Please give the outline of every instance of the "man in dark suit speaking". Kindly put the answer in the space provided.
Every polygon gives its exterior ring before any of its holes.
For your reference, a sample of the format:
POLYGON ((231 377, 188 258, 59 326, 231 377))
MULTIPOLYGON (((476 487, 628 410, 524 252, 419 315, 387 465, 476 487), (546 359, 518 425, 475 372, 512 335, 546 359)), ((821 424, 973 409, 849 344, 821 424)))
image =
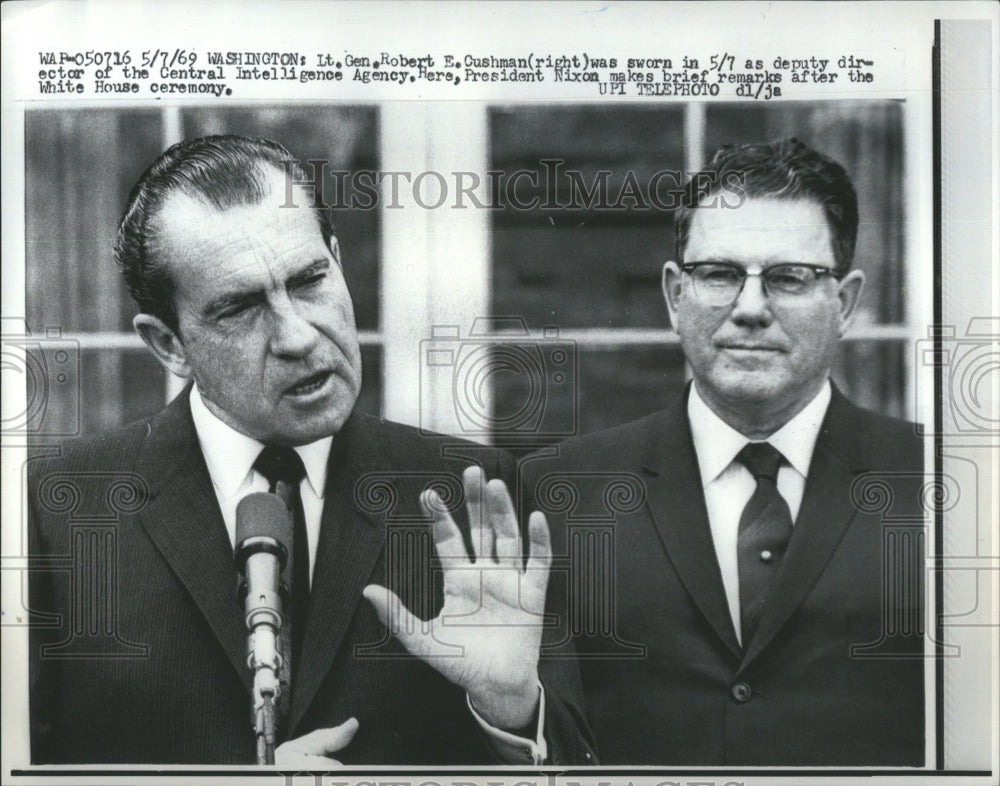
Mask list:
POLYGON ((571 580, 570 630, 580 656, 586 703, 602 764, 719 765, 920 765, 924 762, 923 511, 918 500, 923 482, 923 449, 912 425, 854 407, 828 379, 839 340, 851 322, 864 282, 863 272, 851 269, 859 218, 855 191, 843 167, 793 139, 778 144, 723 148, 690 184, 676 220, 677 260, 665 264, 662 281, 666 304, 694 380, 671 407, 631 424, 563 443, 554 459, 537 456, 526 465, 526 488, 549 517, 556 560, 568 559, 569 571, 554 570, 552 580, 571 580))
POLYGON ((593 762, 575 703, 579 687, 564 661, 538 664, 550 546, 543 516, 532 517, 524 545, 503 481, 513 478, 513 461, 501 452, 458 441, 423 437, 416 430, 354 412, 362 376, 353 308, 327 215, 309 208, 313 197, 296 184, 292 206, 285 205, 289 179, 305 180, 288 150, 266 140, 227 136, 188 140, 169 149, 145 172, 133 190, 119 230, 116 257, 140 311, 133 324, 163 367, 191 383, 163 412, 117 431, 82 440, 29 465, 30 543, 35 558, 72 556, 72 570, 35 570, 30 578, 32 762, 252 763, 255 759, 246 632, 233 557, 238 503, 248 494, 288 485, 295 533, 289 559, 283 685, 278 701, 278 767, 323 770, 337 763, 463 764, 593 762))

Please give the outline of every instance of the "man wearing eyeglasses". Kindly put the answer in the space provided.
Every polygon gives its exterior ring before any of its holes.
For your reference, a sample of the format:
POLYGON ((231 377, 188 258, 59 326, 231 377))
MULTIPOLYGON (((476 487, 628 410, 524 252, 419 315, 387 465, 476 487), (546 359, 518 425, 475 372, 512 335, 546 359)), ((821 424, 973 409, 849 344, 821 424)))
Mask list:
POLYGON ((851 268, 859 219, 855 190, 842 166, 793 139, 770 145, 725 147, 689 185, 676 221, 676 260, 664 265, 662 284, 668 310, 694 381, 671 407, 628 425, 563 443, 555 460, 534 460, 526 482, 550 517, 556 553, 570 556, 571 610, 590 720, 604 764, 918 766, 925 762, 922 549, 924 515, 917 502, 923 478, 923 449, 912 425, 857 408, 829 380, 837 348, 857 309, 865 274, 851 268), (608 561, 580 559, 587 526, 613 515, 608 561), (633 503, 617 505, 601 484, 626 475, 642 490, 633 503), (575 496, 545 494, 558 480, 575 486, 575 496))

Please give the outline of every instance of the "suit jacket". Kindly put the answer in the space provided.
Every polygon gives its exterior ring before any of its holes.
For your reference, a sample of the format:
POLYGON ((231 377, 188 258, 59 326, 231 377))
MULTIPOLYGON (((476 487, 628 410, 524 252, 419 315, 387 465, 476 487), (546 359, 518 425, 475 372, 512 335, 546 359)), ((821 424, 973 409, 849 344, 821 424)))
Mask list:
MULTIPOLYGON (((254 763, 255 757, 246 633, 232 550, 191 419, 187 394, 153 418, 68 446, 61 456, 29 462, 29 529, 34 568, 30 576, 32 762, 254 763)), ((490 476, 511 479, 514 465, 506 453, 457 440, 427 437, 405 426, 354 414, 333 442, 301 664, 291 692, 289 738, 358 717, 360 728, 350 745, 335 756, 345 763, 468 764, 497 762, 467 707, 464 692, 405 651, 385 630, 360 590, 371 581, 389 586, 422 618, 434 617, 442 604, 441 574, 435 570, 429 527, 416 505, 420 491, 433 483, 466 528, 460 472, 474 461, 490 476)), ((566 660, 551 660, 540 665, 547 698, 545 731, 552 763, 593 761, 579 705, 579 678, 566 660)))
POLYGON ((912 425, 854 407, 836 389, 815 448, 794 533, 766 602, 755 638, 742 650, 729 613, 709 525, 684 395, 669 409, 624 426, 562 443, 550 456, 533 456, 524 466, 525 486, 548 515, 557 557, 552 578, 570 583, 570 608, 564 634, 574 639, 579 654, 588 716, 602 764, 719 765, 921 765, 924 760, 923 557, 927 522, 920 498, 923 482, 923 450, 912 425))

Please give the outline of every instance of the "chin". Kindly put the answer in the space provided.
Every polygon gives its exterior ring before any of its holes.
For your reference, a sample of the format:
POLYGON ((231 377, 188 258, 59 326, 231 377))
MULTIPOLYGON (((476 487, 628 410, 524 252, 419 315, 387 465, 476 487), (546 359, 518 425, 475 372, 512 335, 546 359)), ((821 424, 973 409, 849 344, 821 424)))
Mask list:
POLYGON ((746 402, 759 403, 773 399, 778 393, 773 374, 765 372, 756 372, 730 376, 724 380, 719 381, 714 387, 718 390, 729 400, 735 403, 746 402))
POLYGON ((298 444, 307 444, 314 441, 335 435, 343 426, 347 419, 349 413, 343 414, 339 413, 325 417, 317 422, 305 424, 300 428, 298 444))
POLYGON ((287 414, 283 417, 272 420, 264 438, 258 438, 261 442, 285 445, 294 447, 304 445, 336 434, 347 420, 350 410, 343 412, 338 409, 307 417, 299 413, 287 414))

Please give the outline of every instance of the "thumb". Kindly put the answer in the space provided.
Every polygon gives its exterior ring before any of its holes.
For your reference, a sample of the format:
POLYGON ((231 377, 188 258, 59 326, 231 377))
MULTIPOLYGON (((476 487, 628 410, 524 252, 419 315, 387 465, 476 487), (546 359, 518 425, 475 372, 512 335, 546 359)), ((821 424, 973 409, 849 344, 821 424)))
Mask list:
POLYGON ((353 717, 336 727, 318 729, 300 737, 285 743, 282 747, 286 747, 290 751, 315 756, 325 756, 338 752, 349 744, 359 727, 359 722, 353 717))
POLYGON ((390 633, 396 637, 411 654, 420 657, 425 656, 427 648, 424 639, 420 634, 421 629, 427 625, 408 610, 397 595, 387 588, 379 585, 367 585, 363 591, 363 595, 374 607, 377 614, 390 633))

